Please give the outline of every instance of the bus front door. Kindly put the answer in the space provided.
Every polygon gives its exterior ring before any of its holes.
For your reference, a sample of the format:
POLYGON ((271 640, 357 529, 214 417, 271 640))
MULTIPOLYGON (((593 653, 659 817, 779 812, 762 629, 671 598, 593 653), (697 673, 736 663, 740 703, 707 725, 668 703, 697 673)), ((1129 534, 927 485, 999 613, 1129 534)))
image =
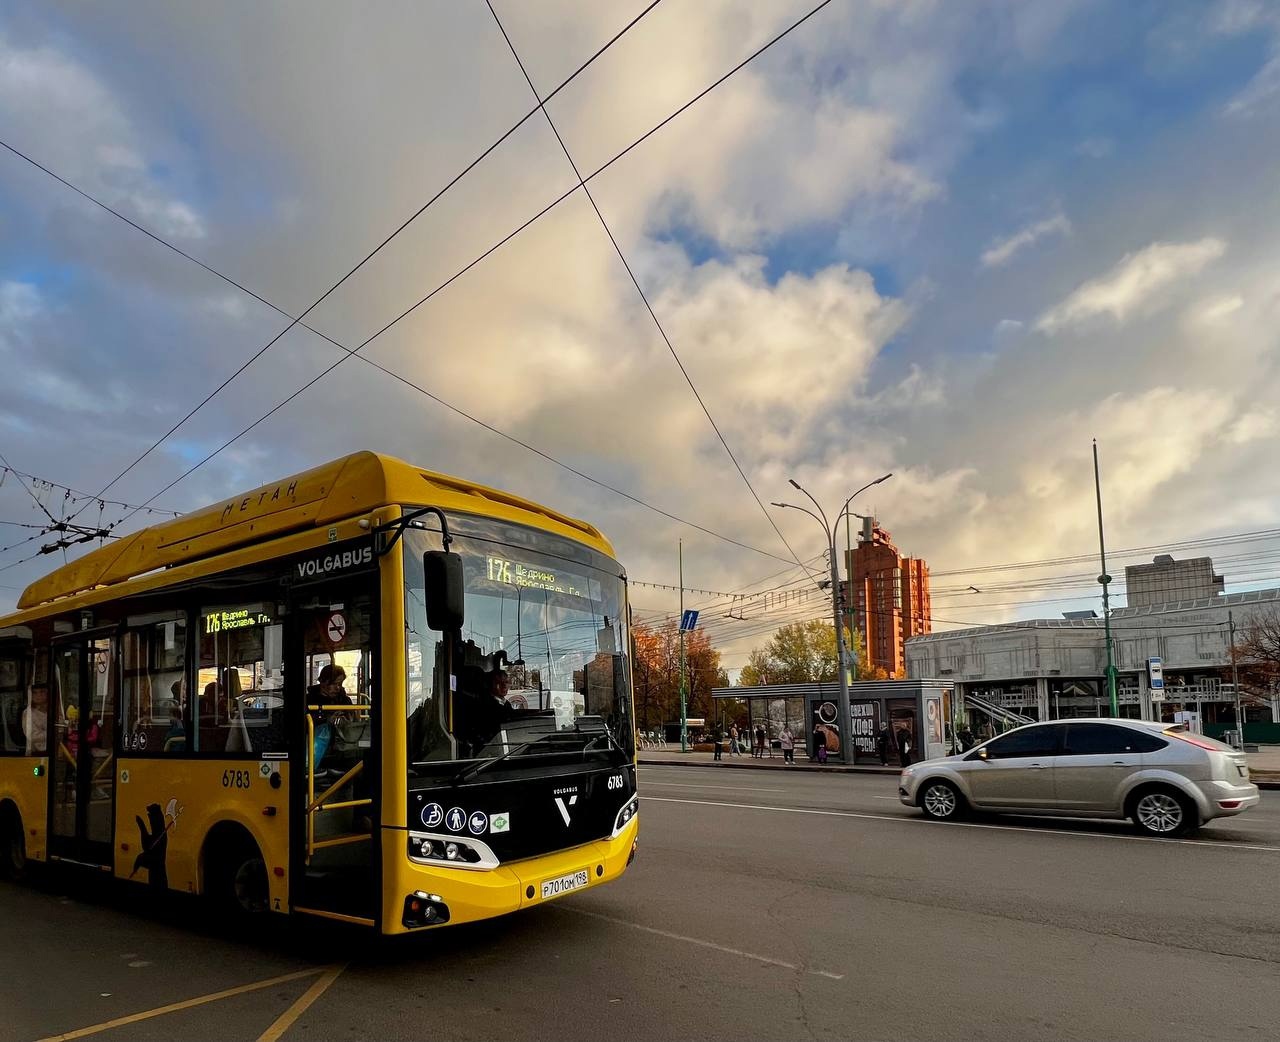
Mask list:
POLYGON ((54 722, 49 775, 50 792, 49 851, 51 858, 102 867, 112 864, 112 831, 115 788, 115 720, 116 676, 112 637, 91 638, 78 635, 53 644, 52 697, 49 710, 54 722))
POLYGON ((367 580, 354 578, 309 584, 294 588, 286 680, 290 702, 305 707, 297 724, 302 744, 294 783, 296 848, 300 850, 291 884, 294 911, 372 924, 376 921, 380 895, 377 846, 378 746, 376 735, 377 689, 375 608, 367 580))

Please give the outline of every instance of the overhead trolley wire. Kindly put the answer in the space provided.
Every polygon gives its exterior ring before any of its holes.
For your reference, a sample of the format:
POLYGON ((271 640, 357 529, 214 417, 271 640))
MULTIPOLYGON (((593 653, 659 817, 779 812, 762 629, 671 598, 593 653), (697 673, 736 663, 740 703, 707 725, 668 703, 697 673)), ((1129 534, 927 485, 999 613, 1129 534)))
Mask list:
MULTIPOLYGON (((1 145, 82 196, 169 249, 223 281, 247 294, 280 314, 325 340, 345 353, 343 357, 268 413, 198 463, 153 496, 145 503, 114 523, 111 527, 117 527, 143 509, 148 509, 148 504, 203 465, 235 441, 242 437, 269 416, 312 385, 351 355, 355 354, 414 310, 504 244, 574 192, 578 186, 558 198, 532 218, 438 287, 412 307, 385 326, 354 350, 350 348, 304 322, 247 287, 225 275, 148 230, 34 160, 0 140, 1 145)), ((786 559, 688 520, 647 502, 634 495, 569 465, 537 447, 502 430, 457 407, 413 381, 361 354, 359 358, 363 361, 462 417, 566 470, 572 474, 676 522, 733 545, 782 561, 786 559)), ((615 161, 691 105, 691 101, 646 134, 591 175, 593 177, 600 173, 615 161)), ((743 65, 743 62, 700 94, 694 101, 698 100, 743 65)), ((749 61, 783 37, 783 32, 746 60, 749 61)), ((572 76, 547 97, 552 97, 571 80, 572 76)), ((647 13, 655 4, 651 4, 642 14, 647 13)), ((538 112, 535 107, 529 115, 538 112)))
MULTIPOLYGON (((523 231, 578 190, 581 185, 576 185, 562 194, 483 253, 375 333, 354 349, 337 344, 346 353, 259 418, 165 486, 147 501, 144 506, 204 465, 352 356, 365 357, 359 353, 369 344, 523 231)), ((583 179, 583 184, 589 182, 626 156, 633 150, 773 46, 832 1, 823 1, 756 50, 583 179)), ((768 556, 783 560, 776 554, 756 550, 768 556)))
POLYGON ((493 5, 492 0, 485 1, 543 115, 600 223, 680 372, 742 480, 761 511, 787 550, 801 568, 805 567, 759 496, 724 435, 684 364, 627 259, 550 114, 493 5))
MULTIPOLYGON (((243 436, 272 414, 353 355, 469 420, 573 473, 577 476, 680 523, 742 548, 791 564, 785 558, 718 533, 672 514, 576 469, 537 448, 486 423, 445 401, 415 383, 358 353, 367 345, 437 293, 498 249, 575 192, 578 185, 560 196, 461 270, 356 348, 351 349, 304 323, 299 323, 346 353, 342 357, 266 414, 172 481, 142 504, 143 508, 243 436)), ((588 182, 602 173, 773 46, 831 1, 823 1, 768 41, 594 171, 583 180, 588 182)), ((239 284, 145 229, 139 228, 152 238, 229 284, 242 289, 239 284)), ((42 166, 32 163, 132 226, 137 225, 42 166)), ((286 317, 291 317, 287 312, 249 290, 243 289, 247 293, 286 317)), ((118 526, 138 512, 134 510, 112 526, 118 526)), ((4 145, 21 158, 28 158, 10 146, 4 145)))
MULTIPOLYGON (((387 245, 540 110, 535 106, 440 189, 300 314, 240 366, 144 452, 129 464, 98 493, 99 498, 198 412, 241 373, 260 357, 357 272, 387 245)), ((0 141, 3 147, 151 238, 263 303, 268 303, 251 290, 208 266, 85 192, 9 144, 0 141)), ((547 96, 549 100, 562 90, 659 4, 662 0, 653 0, 547 96)))

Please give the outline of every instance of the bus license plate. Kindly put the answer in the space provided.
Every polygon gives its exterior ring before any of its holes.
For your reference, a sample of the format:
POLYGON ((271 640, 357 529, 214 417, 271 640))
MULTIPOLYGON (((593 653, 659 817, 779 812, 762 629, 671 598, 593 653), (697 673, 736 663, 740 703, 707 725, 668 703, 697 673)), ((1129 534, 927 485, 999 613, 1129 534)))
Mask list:
POLYGON ((557 896, 587 886, 589 877, 588 871, 583 869, 555 879, 543 881, 541 885, 541 897, 545 899, 557 896))

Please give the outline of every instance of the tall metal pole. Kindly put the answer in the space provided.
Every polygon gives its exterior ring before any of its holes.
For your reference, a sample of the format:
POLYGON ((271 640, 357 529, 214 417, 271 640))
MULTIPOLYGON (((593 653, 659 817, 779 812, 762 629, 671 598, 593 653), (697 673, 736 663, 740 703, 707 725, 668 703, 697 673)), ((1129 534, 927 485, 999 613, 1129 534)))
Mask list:
POLYGON ((683 593, 683 566, 682 539, 679 543, 679 573, 681 622, 679 632, 679 682, 681 725, 681 752, 688 752, 687 709, 686 669, 685 650, 685 635, 683 625, 684 606, 683 593))
POLYGON ((1240 692, 1236 654, 1236 648, 1234 636, 1235 632, 1233 616, 1233 612, 1229 610, 1229 628, 1231 647, 1231 658, 1236 722, 1241 750, 1244 750, 1244 725, 1240 692))
POLYGON ((841 512, 835 515, 834 523, 830 521, 818 501, 794 479, 789 479, 789 484, 804 495, 816 507, 817 513, 806 508, 782 502, 771 503, 775 507, 797 509, 814 518, 821 526, 828 546, 832 595, 833 622, 836 636, 840 690, 839 707, 840 717, 842 762, 853 763, 852 730, 849 684, 842 619, 839 607, 839 580, 836 553, 836 538, 841 513, 847 511, 853 499, 867 489, 892 477, 891 472, 859 488, 845 500, 841 512))
MULTIPOLYGON (((844 616, 850 623, 849 630, 852 637, 853 611, 851 522, 853 516, 846 507, 845 515, 846 525, 846 550, 845 567, 847 587, 847 595, 844 606, 845 610, 844 616)), ((846 648, 846 657, 850 675, 856 667, 856 662, 852 661, 851 648, 846 648)))
POLYGON ((848 764, 852 763, 852 726, 848 675, 845 662, 846 658, 843 621, 839 607, 839 580, 836 554, 835 535, 835 527, 827 533, 830 553, 833 619, 836 633, 840 694, 839 704, 842 733, 840 737, 842 762, 848 764))
POLYGON ((1106 677, 1111 717, 1119 718, 1116 668, 1114 664, 1109 604, 1109 588, 1112 578, 1107 572, 1106 562, 1102 504, 1100 486, 1100 477, 1096 439, 1093 440, 1093 456, 1101 564, 1101 573, 1098 580, 1102 587, 1104 626, 1106 649, 1106 677))

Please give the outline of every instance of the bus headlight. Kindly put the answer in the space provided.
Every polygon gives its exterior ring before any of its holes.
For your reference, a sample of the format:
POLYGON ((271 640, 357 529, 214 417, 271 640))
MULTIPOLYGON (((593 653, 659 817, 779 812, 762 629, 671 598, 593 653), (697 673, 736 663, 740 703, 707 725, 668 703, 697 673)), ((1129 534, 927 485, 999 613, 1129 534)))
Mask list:
POLYGON ((616 838, 638 813, 638 795, 633 795, 623 806, 619 811, 616 817, 611 838, 616 838))
POLYGON ((499 863, 498 858, 487 844, 471 838, 463 839, 459 837, 414 833, 410 833, 408 843, 408 856, 411 861, 420 864, 445 865, 454 868, 485 870, 497 867, 499 863))

